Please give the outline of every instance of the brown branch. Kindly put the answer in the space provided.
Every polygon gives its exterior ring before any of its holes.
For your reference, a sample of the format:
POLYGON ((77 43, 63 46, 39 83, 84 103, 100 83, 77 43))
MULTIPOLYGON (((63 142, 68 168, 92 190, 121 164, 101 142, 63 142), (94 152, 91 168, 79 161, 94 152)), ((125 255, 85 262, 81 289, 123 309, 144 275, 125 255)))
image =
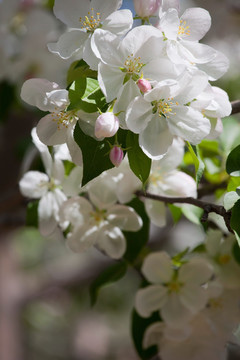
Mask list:
POLYGON ((172 204, 176 203, 189 204, 196 206, 204 210, 204 212, 201 219, 202 222, 206 222, 208 218, 209 213, 213 212, 223 217, 226 225, 229 231, 233 232, 230 225, 230 221, 231 213, 230 211, 226 211, 224 207, 223 206, 214 204, 194 198, 190 197, 184 197, 186 198, 178 197, 168 197, 151 194, 147 192, 140 191, 136 191, 138 192, 135 192, 136 196, 150 199, 160 201, 166 203, 172 204))
POLYGON ((231 115, 235 114, 240 113, 240 100, 236 100, 231 102, 232 108, 232 110, 231 115))

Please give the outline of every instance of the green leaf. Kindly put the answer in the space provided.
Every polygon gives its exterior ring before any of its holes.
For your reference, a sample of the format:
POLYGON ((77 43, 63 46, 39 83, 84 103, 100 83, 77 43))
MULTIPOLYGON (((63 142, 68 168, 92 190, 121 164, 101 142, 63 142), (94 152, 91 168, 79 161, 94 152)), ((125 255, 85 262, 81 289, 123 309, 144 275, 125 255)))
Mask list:
POLYGON ((134 198, 131 202, 126 205, 134 208, 134 209, 142 219, 143 221, 143 225, 141 229, 137 232, 124 232, 124 235, 127 241, 127 249, 124 255, 124 258, 131 263, 133 263, 136 259, 147 243, 149 238, 150 222, 145 210, 144 203, 137 198, 134 198))
POLYGON ((240 220, 239 222, 240 216, 240 200, 238 201, 237 201, 231 211, 231 214, 230 225, 234 232, 237 240, 238 242, 239 247, 240 245, 240 220))
POLYGON ((237 147, 232 150, 227 159, 226 164, 226 170, 228 174, 235 177, 239 177, 240 175, 240 145, 237 146, 237 147))
POLYGON ((201 220, 200 220, 202 216, 204 211, 200 208, 196 206, 188 204, 184 204, 186 205, 182 205, 181 210, 182 208, 182 212, 188 220, 198 225, 202 225, 201 220))
POLYGON ((227 117, 222 120, 223 124, 223 129, 222 133, 220 137, 220 141, 221 147, 222 147, 225 154, 228 155, 230 151, 234 148, 239 144, 240 134, 240 130, 239 121, 238 119, 231 116, 232 117, 227 117))
POLYGON ((92 307, 95 303, 96 303, 99 291, 103 286, 110 284, 119 280, 125 275, 128 268, 127 262, 126 261, 122 261, 117 263, 110 266, 101 273, 93 282, 90 287, 90 298, 92 307))
POLYGON ((81 110, 90 113, 97 112, 99 109, 104 112, 107 106, 106 100, 102 92, 96 79, 88 78, 84 77, 76 80, 72 83, 69 89, 69 96, 70 104, 67 110, 81 110))
POLYGON ((72 82, 78 79, 84 78, 88 77, 89 78, 97 79, 97 71, 91 70, 89 66, 84 60, 79 60, 81 61, 76 61, 72 63, 68 71, 67 78, 67 83, 68 87, 72 82))
POLYGON ((38 200, 30 202, 27 206, 26 219, 26 226, 30 226, 38 228, 38 208, 39 200, 38 200))
POLYGON ((141 360, 147 360, 152 358, 158 353, 158 349, 157 346, 152 346, 146 349, 143 348, 143 340, 144 334, 146 330, 149 326, 155 322, 160 321, 160 317, 158 312, 156 312, 150 317, 146 319, 139 316, 137 312, 133 309, 132 316, 132 324, 131 329, 133 341, 137 352, 141 360))
MULTIPOLYGON (((90 181, 98 176, 104 171, 114 167, 109 158, 110 147, 108 143, 114 145, 115 141, 115 137, 108 138, 102 141, 98 141, 91 137, 85 134, 81 129, 77 122, 74 132, 74 138, 76 142, 81 149, 83 158, 83 173, 82 186, 86 185, 90 181)), ((120 145, 121 143, 124 148, 126 144, 126 135, 127 131, 119 129, 118 133, 118 141, 120 145)))
POLYGON ((187 145, 190 152, 192 156, 195 167, 195 171, 196 175, 195 176, 197 185, 197 187, 199 183, 203 174, 205 166, 200 156, 199 149, 198 145, 192 145, 188 142, 187 141, 187 145))
POLYGON ((172 204, 168 204, 168 206, 172 215, 174 223, 176 224, 180 220, 182 213, 182 212, 181 208, 176 206, 172 204))
POLYGON ((239 242, 235 242, 233 246, 232 251, 234 258, 239 265, 240 263, 240 247, 238 243, 239 242))
POLYGON ((150 173, 151 165, 151 160, 142 150, 139 145, 138 138, 138 134, 135 134, 130 131, 129 130, 127 137, 127 141, 128 155, 129 163, 130 167, 134 173, 140 180, 143 184, 143 186, 145 185, 148 179, 150 173))
POLYGON ((201 149, 202 154, 204 158, 206 157, 210 157, 215 156, 219 154, 219 143, 217 141, 207 140, 201 140, 203 141, 199 144, 199 148, 201 149))
POLYGON ((231 177, 228 184, 227 189, 228 192, 233 191, 235 191, 237 188, 238 187, 240 186, 240 177, 231 177))

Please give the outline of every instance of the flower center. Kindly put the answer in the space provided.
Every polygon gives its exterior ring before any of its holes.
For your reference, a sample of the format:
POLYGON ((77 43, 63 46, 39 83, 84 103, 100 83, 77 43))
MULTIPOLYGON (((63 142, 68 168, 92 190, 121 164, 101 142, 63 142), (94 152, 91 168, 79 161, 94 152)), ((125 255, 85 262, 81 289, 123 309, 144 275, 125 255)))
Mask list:
POLYGON ((223 254, 225 255, 220 255, 218 258, 218 263, 222 265, 224 265, 228 263, 229 263, 230 259, 231 261, 231 256, 228 254, 223 254))
POLYGON ((223 306, 222 299, 220 298, 216 298, 218 299, 211 298, 213 299, 209 299, 208 304, 209 307, 215 309, 221 309, 223 306))
POLYGON ((98 210, 98 209, 94 211, 90 213, 90 214, 93 219, 95 223, 95 224, 99 226, 100 224, 106 220, 106 210, 98 210))
POLYGON ((133 57, 133 54, 132 54, 128 56, 124 64, 126 69, 127 73, 131 74, 136 73, 140 73, 141 70, 143 66, 143 63, 140 62, 141 57, 133 57))
POLYGON ((56 112, 51 113, 52 121, 57 122, 57 129, 60 130, 63 128, 68 128, 70 124, 74 123, 76 122, 78 118, 75 113, 74 111, 57 111, 58 109, 56 108, 56 112))
POLYGON ((178 33, 179 36, 184 35, 188 35, 188 36, 190 35, 190 31, 189 26, 186 25, 186 21, 180 20, 180 24, 179 28, 178 33))
POLYGON ((80 16, 79 20, 82 25, 81 28, 87 30, 87 32, 94 32, 99 26, 101 21, 100 17, 100 13, 96 13, 96 18, 94 15, 94 10, 92 7, 90 12, 89 10, 87 17, 86 15, 83 20, 82 16, 81 18, 80 16))
POLYGON ((159 101, 157 103, 154 108, 155 112, 159 112, 158 113, 160 117, 164 116, 165 118, 169 118, 170 115, 176 115, 175 111, 174 113, 172 107, 174 105, 179 105, 179 103, 177 102, 172 102, 173 98, 168 98, 167 100, 163 99, 162 99, 159 101))
POLYGON ((176 281, 173 281, 167 284, 168 292, 170 293, 174 293, 172 292, 178 293, 183 285, 183 284, 180 283, 176 281))

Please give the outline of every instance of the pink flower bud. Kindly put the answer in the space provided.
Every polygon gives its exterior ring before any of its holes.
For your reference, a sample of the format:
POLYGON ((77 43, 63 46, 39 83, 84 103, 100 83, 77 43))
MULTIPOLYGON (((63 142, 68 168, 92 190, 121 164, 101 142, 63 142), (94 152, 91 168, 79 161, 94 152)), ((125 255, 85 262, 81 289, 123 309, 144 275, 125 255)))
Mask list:
POLYGON ((120 146, 115 146, 111 149, 110 154, 110 159, 113 165, 115 165, 117 167, 120 165, 123 159, 124 155, 123 151, 120 146))
POLYGON ((151 86, 150 82, 148 80, 144 79, 139 79, 137 83, 138 86, 140 90, 144 93, 145 93, 150 90, 151 90, 152 87, 151 86))
POLYGON ((119 128, 119 120, 112 112, 108 112, 100 115, 97 119, 95 125, 95 136, 100 139, 100 138, 111 137, 114 135, 115 135, 119 128))
POLYGON ((150 16, 154 15, 158 10, 160 6, 162 1, 160 0, 134 0, 134 7, 136 12, 139 17, 143 18, 147 18, 150 16))

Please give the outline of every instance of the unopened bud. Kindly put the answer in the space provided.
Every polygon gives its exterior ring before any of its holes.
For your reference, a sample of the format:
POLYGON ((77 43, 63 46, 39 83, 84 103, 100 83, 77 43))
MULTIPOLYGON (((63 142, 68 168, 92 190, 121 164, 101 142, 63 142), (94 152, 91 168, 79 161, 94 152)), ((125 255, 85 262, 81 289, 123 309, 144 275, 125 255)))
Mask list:
POLYGON ((149 18, 149 17, 154 15, 158 10, 161 4, 161 0, 134 0, 134 7, 137 15, 142 18, 149 18))
POLYGON ((123 151, 120 146, 115 146, 111 149, 110 154, 110 159, 113 165, 115 165, 117 167, 120 165, 123 159, 124 155, 123 151))
POLYGON ((151 90, 152 87, 151 86, 150 82, 148 80, 144 79, 139 79, 137 83, 138 86, 140 90, 144 93, 145 93, 150 90, 151 90))
POLYGON ((112 112, 108 112, 100 115, 97 119, 95 125, 95 136, 100 139, 100 138, 111 137, 115 135, 119 128, 119 120, 112 112))

